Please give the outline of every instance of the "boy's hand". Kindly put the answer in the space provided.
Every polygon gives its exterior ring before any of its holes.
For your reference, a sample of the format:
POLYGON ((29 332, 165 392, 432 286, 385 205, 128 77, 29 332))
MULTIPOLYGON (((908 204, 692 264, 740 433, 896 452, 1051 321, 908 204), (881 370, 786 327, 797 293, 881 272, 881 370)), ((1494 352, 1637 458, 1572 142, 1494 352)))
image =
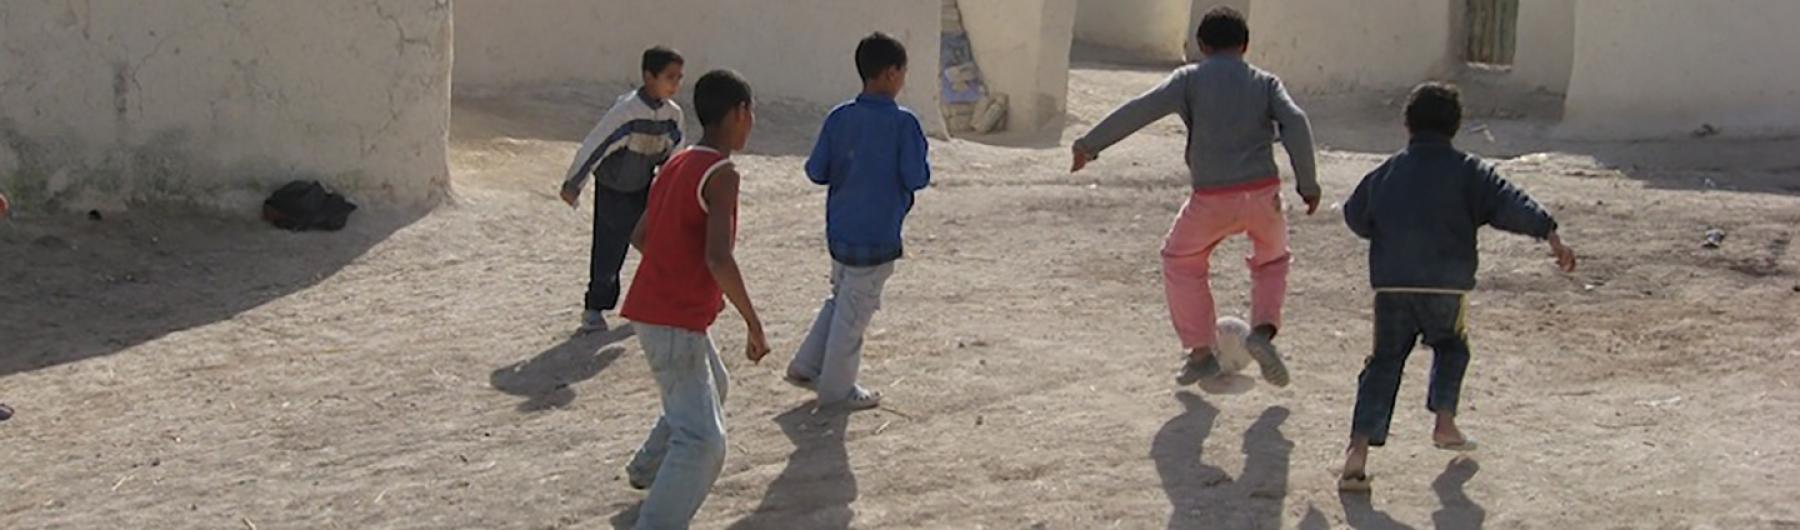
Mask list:
POLYGON ((749 326, 747 334, 746 356, 753 363, 759 363, 770 351, 764 332, 759 324, 754 323, 749 326))
POLYGON ((1569 247, 1565 245, 1557 234, 1552 233, 1548 239, 1550 245, 1558 266, 1565 273, 1574 271, 1577 265, 1577 257, 1574 251, 1569 247))
POLYGON ((1303 202, 1307 205, 1306 215, 1311 216, 1315 214, 1321 202, 1321 197, 1316 195, 1312 196, 1307 196, 1303 194, 1302 196, 1303 202))
POLYGON ((7 198, 4 194, 0 194, 0 219, 7 219, 10 215, 10 205, 7 198))
POLYGON ((578 208, 579 190, 573 190, 567 187, 562 187, 559 195, 561 200, 572 208, 578 208))
POLYGON ((1096 158, 1078 145, 1071 148, 1072 156, 1072 160, 1071 173, 1079 172, 1090 162, 1096 158))

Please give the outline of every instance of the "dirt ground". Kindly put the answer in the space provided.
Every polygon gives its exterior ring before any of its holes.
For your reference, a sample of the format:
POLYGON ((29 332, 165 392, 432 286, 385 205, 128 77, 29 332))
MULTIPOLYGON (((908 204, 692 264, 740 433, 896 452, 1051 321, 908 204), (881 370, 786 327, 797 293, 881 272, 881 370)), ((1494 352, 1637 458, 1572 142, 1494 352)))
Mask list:
MULTIPOLYGON (((1084 62, 1073 74, 1070 121, 1062 136, 933 142, 936 185, 922 194, 908 224, 909 248, 868 337, 863 381, 886 392, 888 409, 848 415, 814 414, 807 395, 778 380, 826 288, 821 189, 807 184, 799 167, 820 112, 765 103, 751 153, 738 157, 746 179, 739 257, 778 352, 758 367, 742 359, 742 324, 729 314, 714 331, 734 378, 727 408, 731 448, 723 475, 695 523, 699 529, 960 528, 1800 528, 1800 275, 1791 242, 1800 225, 1800 142, 1706 139, 1626 144, 1551 141, 1542 98, 1484 99, 1479 86, 1463 146, 1490 156, 1557 215, 1584 262, 1574 275, 1556 273, 1544 248, 1522 238, 1488 233, 1471 322, 1476 354, 1465 389, 1464 428, 1485 445, 1468 461, 1429 447, 1422 350, 1410 365, 1390 445, 1374 454, 1375 494, 1339 497, 1333 481, 1371 323, 1363 244, 1343 227, 1335 205, 1384 154, 1402 144, 1393 94, 1304 99, 1318 126, 1327 210, 1311 218, 1290 207, 1295 260, 1284 345, 1295 376, 1292 386, 1213 394, 1172 384, 1177 349, 1162 303, 1157 245, 1185 195, 1179 122, 1169 119, 1122 143, 1079 177, 1067 174, 1066 139, 1162 75, 1145 69, 1084 62), (1729 234, 1720 249, 1701 248, 1709 227, 1729 234)), ((342 234, 286 234, 247 220, 208 220, 145 210, 99 220, 23 215, 0 229, 0 399, 18 412, 0 425, 0 528, 609 528, 628 525, 641 496, 624 485, 621 468, 658 410, 652 378, 629 331, 573 337, 587 264, 590 206, 572 212, 554 199, 557 179, 610 90, 460 100, 455 111, 455 203, 421 216, 361 212, 342 234)), ((1216 256, 1214 285, 1225 313, 1246 312, 1241 240, 1216 256)))

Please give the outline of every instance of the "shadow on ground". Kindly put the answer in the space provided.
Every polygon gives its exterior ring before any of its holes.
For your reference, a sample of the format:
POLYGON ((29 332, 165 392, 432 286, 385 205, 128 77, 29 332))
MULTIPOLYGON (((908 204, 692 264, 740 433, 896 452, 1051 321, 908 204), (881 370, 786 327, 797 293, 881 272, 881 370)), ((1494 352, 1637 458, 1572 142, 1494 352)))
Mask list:
POLYGON ((1245 467, 1236 479, 1205 460, 1204 444, 1220 411, 1199 395, 1182 392, 1175 394, 1185 410, 1164 424, 1153 440, 1151 454, 1171 506, 1168 529, 1282 528, 1282 505, 1288 493, 1289 465, 1294 444, 1280 430, 1290 413, 1284 406, 1267 408, 1244 434, 1245 467))
POLYGON ((855 513, 851 506, 858 496, 857 482, 848 462, 845 438, 848 415, 843 411, 815 410, 815 403, 809 401, 778 416, 774 420, 794 445, 785 468, 769 485, 762 501, 752 514, 730 526, 730 530, 746 530, 802 528, 828 530, 849 528, 855 513))
POLYGON ((358 213, 344 231, 300 233, 283 232, 257 220, 184 217, 176 213, 146 209, 91 220, 81 215, 43 216, 0 223, 0 305, 6 316, 1 319, 0 377, 109 355, 175 332, 229 319, 242 312, 311 287, 357 259, 376 244, 422 217, 422 213, 379 215, 358 213))
POLYGON ((626 327, 599 332, 577 334, 529 359, 498 368, 490 374, 491 387, 506 393, 528 398, 517 407, 522 413, 564 407, 575 401, 576 393, 570 385, 595 377, 619 358, 625 349, 615 344, 634 336, 633 327, 626 327))

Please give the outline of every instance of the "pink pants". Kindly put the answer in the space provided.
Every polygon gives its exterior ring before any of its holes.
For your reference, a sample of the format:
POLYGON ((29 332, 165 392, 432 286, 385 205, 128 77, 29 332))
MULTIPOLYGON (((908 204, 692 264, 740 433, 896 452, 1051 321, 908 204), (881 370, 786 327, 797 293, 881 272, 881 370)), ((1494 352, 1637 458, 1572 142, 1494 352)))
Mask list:
POLYGON ((1172 322, 1185 350, 1214 345, 1216 340, 1215 308, 1209 282, 1211 253, 1223 240, 1236 234, 1247 233, 1253 244, 1253 253, 1247 259, 1253 283, 1252 292, 1251 325, 1279 325, 1290 262, 1287 228, 1282 208, 1279 179, 1228 190, 1210 190, 1194 193, 1183 207, 1168 234, 1162 252, 1165 289, 1172 322))

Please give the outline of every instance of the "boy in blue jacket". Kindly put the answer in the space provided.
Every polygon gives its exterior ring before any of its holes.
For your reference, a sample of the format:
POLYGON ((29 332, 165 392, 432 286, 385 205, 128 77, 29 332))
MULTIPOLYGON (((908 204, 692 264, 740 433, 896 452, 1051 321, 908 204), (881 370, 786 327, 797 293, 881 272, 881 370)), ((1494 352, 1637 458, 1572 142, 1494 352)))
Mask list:
POLYGON ((860 41, 854 60, 864 84, 863 93, 831 110, 804 169, 812 182, 828 186, 826 221, 828 248, 833 261, 831 294, 823 303, 807 337, 787 368, 786 381, 816 392, 820 406, 841 406, 852 410, 879 407, 881 394, 856 384, 864 333, 880 304, 883 288, 903 253, 902 226, 914 203, 914 193, 929 186, 928 144, 917 116, 894 100, 906 83, 907 52, 902 42, 878 32, 860 41))
POLYGON ((1484 225, 1548 241, 1560 269, 1573 272, 1577 257, 1558 237, 1556 220, 1535 201, 1498 174, 1492 164, 1455 148, 1451 141, 1460 127, 1462 108, 1458 89, 1448 84, 1428 83, 1414 89, 1405 109, 1405 123, 1412 137, 1409 145, 1366 176, 1343 208, 1346 222, 1353 232, 1370 241, 1369 268, 1375 295, 1373 352, 1360 375, 1349 446, 1340 481, 1340 490, 1365 491, 1370 487, 1365 467, 1370 446, 1384 446, 1406 358, 1420 339, 1435 352, 1426 407, 1437 415, 1433 439, 1437 448, 1456 451, 1472 451, 1476 445, 1457 428, 1455 421, 1461 385, 1470 357, 1465 328, 1467 293, 1474 288, 1478 261, 1477 230, 1484 225))

